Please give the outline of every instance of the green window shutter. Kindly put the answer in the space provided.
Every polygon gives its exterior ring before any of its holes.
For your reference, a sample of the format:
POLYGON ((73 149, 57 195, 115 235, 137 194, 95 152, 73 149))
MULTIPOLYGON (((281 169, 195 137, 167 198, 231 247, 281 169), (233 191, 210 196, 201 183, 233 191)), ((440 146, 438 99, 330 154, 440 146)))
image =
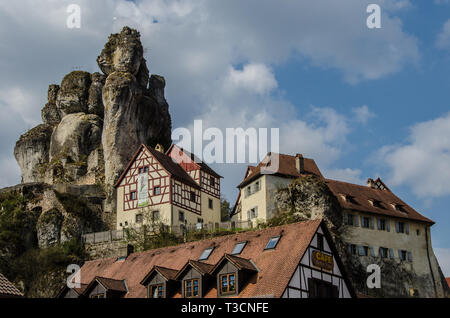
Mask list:
POLYGON ((409 223, 406 223, 405 221, 406 234, 409 234, 409 223))
POLYGON ((411 263, 413 259, 412 258, 412 254, 409 250, 408 253, 408 259, 411 263))
POLYGON ((378 217, 377 219, 377 226, 378 230, 381 230, 381 221, 378 217))
POLYGON ((400 250, 398 250, 399 259, 402 259, 402 251, 400 250))
POLYGON ((361 226, 363 226, 364 225, 363 216, 360 216, 361 226))
POLYGON ((343 221, 346 226, 348 223, 348 214, 347 213, 343 213, 343 221))
POLYGON ((399 233, 399 222, 397 221, 395 221, 396 228, 396 232, 399 233))
POLYGON ((375 254, 373 246, 371 246, 369 247, 370 251, 370 255, 373 257, 375 257, 375 254))
POLYGON ((358 227, 359 225, 359 219, 357 215, 354 215, 354 226, 358 227))
POLYGON ((386 229, 389 233, 390 231, 390 220, 388 219, 386 219, 386 229))
POLYGON ((369 219, 370 227, 372 229, 374 229, 374 219, 372 217, 369 219))
POLYGON ((389 255, 391 259, 394 259, 395 258, 394 253, 394 252, 393 248, 389 248, 389 255))

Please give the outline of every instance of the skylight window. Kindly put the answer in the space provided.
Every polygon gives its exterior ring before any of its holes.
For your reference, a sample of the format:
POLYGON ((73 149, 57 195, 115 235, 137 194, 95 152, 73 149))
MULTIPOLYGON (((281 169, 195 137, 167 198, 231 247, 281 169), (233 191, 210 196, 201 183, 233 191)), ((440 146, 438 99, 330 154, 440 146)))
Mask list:
POLYGON ((204 250, 199 259, 199 261, 208 259, 214 248, 212 247, 210 248, 208 248, 204 250))
POLYGON ((274 237, 270 238, 270 239, 265 248, 265 250, 270 249, 274 249, 276 246, 280 238, 280 236, 276 236, 278 237, 274 237))
POLYGON ((242 250, 243 250, 247 243, 248 242, 239 242, 241 243, 237 243, 234 248, 231 254, 234 255, 236 255, 241 254, 242 250))

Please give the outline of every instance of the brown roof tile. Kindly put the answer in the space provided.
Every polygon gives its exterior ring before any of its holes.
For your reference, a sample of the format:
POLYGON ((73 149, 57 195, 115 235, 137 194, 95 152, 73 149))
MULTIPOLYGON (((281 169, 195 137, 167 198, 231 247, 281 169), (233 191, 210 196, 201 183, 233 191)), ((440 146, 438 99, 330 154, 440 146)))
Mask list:
POLYGON ((200 169, 218 178, 224 178, 217 173, 199 158, 194 154, 184 149, 179 147, 174 144, 172 144, 172 145, 168 150, 166 153, 168 155, 174 146, 175 147, 176 147, 182 151, 193 161, 200 167, 200 169))
MULTIPOLYGON (((95 277, 93 281, 97 281, 107 289, 110 290, 122 292, 127 292, 127 288, 124 280, 122 279, 115 279, 98 276, 96 277, 95 277)), ((86 286, 85 290, 88 288, 86 286)))
POLYGON ((20 297, 24 295, 8 280, 5 276, 0 273, 0 295, 14 297, 20 297))
MULTIPOLYGON (((244 241, 248 242, 240 255, 239 259, 251 260, 259 270, 257 274, 256 283, 248 283, 238 297, 253 297, 265 295, 281 296, 294 271, 322 220, 312 220, 255 231, 251 231, 204 240, 132 254, 125 260, 119 261, 115 258, 100 259, 86 262, 81 269, 82 283, 88 283, 97 276, 107 277, 117 280, 126 279, 129 292, 124 296, 132 298, 146 298, 146 288, 140 283, 147 274, 156 266, 165 267, 174 270, 181 270, 190 259, 192 264, 202 267, 203 272, 209 272, 225 254, 230 254, 237 243, 244 241), (270 238, 278 235, 282 236, 275 249, 271 250, 263 250, 270 238), (211 246, 215 247, 208 259, 202 262, 192 261, 199 258, 205 249, 211 246)), ((206 297, 216 297, 218 291, 214 288, 207 292, 206 297)), ((236 257, 232 258, 243 266, 245 261, 241 261, 236 257)), ((180 297, 179 293, 174 297, 180 297)))
POLYGON ((433 221, 420 214, 389 190, 385 190, 375 189, 368 186, 363 186, 335 180, 326 179, 325 182, 333 193, 337 198, 342 208, 347 209, 378 214, 383 215, 424 222, 429 223, 434 223, 433 221), (401 206, 405 212, 400 211, 391 206, 391 204, 396 204, 401 206), (380 207, 371 204, 369 200, 375 200, 380 202, 380 207), (347 200, 342 197, 343 194, 351 197, 351 200, 347 200))
POLYGON ((270 153, 255 167, 249 165, 246 172, 250 171, 248 175, 238 186, 238 189, 246 185, 257 178, 263 174, 266 167, 267 161, 272 163, 275 161, 274 157, 278 155, 279 160, 278 164, 278 168, 274 174, 289 177, 295 178, 304 175, 309 174, 313 174, 323 178, 323 177, 314 160, 313 159, 303 158, 304 162, 304 172, 300 173, 297 169, 296 164, 296 156, 287 155, 285 154, 270 153))

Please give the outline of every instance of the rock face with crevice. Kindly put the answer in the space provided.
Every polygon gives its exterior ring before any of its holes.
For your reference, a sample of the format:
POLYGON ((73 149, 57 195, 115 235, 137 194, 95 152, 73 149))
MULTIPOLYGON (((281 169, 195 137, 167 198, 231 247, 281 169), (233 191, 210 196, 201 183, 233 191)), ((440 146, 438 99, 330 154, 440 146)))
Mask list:
POLYGON ((139 32, 126 26, 120 33, 110 35, 104 48, 96 61, 103 74, 96 72, 74 71, 64 76, 60 84, 50 84, 48 91, 48 100, 41 112, 43 123, 22 135, 16 143, 14 154, 22 173, 22 183, 41 182, 52 184, 68 183, 73 184, 98 184, 105 188, 109 203, 113 200, 113 184, 140 144, 144 143, 154 147, 158 142, 168 148, 171 142, 171 120, 164 94, 165 81, 163 77, 156 75, 150 75, 143 53, 139 32))

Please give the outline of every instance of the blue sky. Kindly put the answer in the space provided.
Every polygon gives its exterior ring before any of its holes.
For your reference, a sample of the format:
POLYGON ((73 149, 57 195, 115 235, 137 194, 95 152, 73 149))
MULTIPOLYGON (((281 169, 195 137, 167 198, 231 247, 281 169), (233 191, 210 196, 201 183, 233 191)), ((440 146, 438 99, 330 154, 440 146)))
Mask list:
MULTIPOLYGON (((281 151, 290 154, 301 153, 314 159, 326 177, 363 184, 368 177, 381 177, 393 191, 417 210, 437 222, 432 228, 433 245, 445 274, 450 275, 450 175, 450 0, 420 1, 399 0, 297 1, 175 1, 153 0, 129 1, 117 0, 43 1, 20 0, 0 3, 0 131, 2 135, 0 151, 0 187, 20 182, 20 172, 12 154, 15 142, 20 134, 41 122, 40 111, 45 102, 48 84, 60 82, 63 76, 74 69, 82 69, 90 72, 99 71, 95 61, 109 35, 128 25, 140 31, 150 72, 162 75, 166 78, 166 97, 169 103, 174 127, 192 127, 194 119, 203 119, 205 127, 276 127, 280 129, 281 151), (367 17, 366 8, 370 2, 381 5, 381 29, 367 29, 365 22, 367 17), (68 29, 66 8, 71 3, 79 4, 82 11, 81 29, 68 29)), ((229 201, 234 201, 238 184, 245 170, 245 165, 226 165, 214 164, 214 168, 224 177, 222 190, 229 201)))

